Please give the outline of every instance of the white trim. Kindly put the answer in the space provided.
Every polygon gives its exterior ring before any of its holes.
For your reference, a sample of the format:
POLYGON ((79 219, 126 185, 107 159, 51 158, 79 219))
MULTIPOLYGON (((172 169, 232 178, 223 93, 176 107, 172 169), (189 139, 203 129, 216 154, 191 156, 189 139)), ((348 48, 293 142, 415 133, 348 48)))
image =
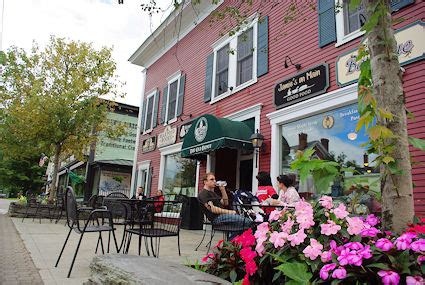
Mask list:
POLYGON ((167 78, 168 83, 167 84, 168 87, 167 92, 167 96, 166 100, 167 100, 165 111, 165 115, 164 126, 169 125, 177 121, 177 113, 179 97, 181 72, 177 70, 177 72, 167 78), (169 120, 168 116, 169 102, 170 89, 170 85, 177 81, 176 99, 175 112, 175 117, 170 120, 169 120))
POLYGON ((151 161, 152 160, 144 160, 146 161, 142 161, 137 163, 138 169, 148 169, 150 167, 151 161))
POLYGON ((144 113, 144 117, 145 116, 143 121, 144 123, 143 130, 143 135, 148 134, 153 131, 153 124, 154 114, 155 104, 157 93, 157 89, 156 89, 146 96, 146 109, 144 113), (147 125, 147 121, 146 120, 148 111, 147 109, 149 105, 149 99, 153 97, 152 111, 152 115, 150 123, 150 128, 148 129, 146 129, 147 125))
MULTIPOLYGON (((271 152, 270 169, 271 177, 277 177, 280 173, 280 147, 281 143, 280 132, 280 126, 286 123, 309 116, 328 111, 329 110, 344 106, 357 102, 357 84, 353 84, 346 87, 338 89, 328 93, 313 98, 283 109, 265 115, 269 118, 271 126, 271 152)), ((272 179, 275 187, 276 182, 272 179)))
POLYGON ((201 163, 198 159, 196 162, 196 175, 195 184, 196 182, 195 191, 195 196, 197 197, 199 192, 198 187, 199 187, 200 177, 200 163, 201 163))
MULTIPOLYGON (((146 160, 138 163, 138 170, 137 168, 138 174, 138 181, 137 179, 136 184, 135 191, 139 186, 139 182, 141 178, 141 174, 144 170, 146 173, 145 182, 143 186, 141 185, 144 189, 144 193, 146 196, 147 192, 148 184, 150 172, 150 166, 151 162, 150 160, 146 160)), ((135 192, 133 195, 133 192, 131 196, 135 195, 135 192)), ((152 192, 152 189, 150 189, 150 192, 152 192)))
MULTIPOLYGON (((344 8, 342 7, 337 11, 335 15, 336 25, 336 29, 337 41, 334 47, 338 47, 359 37, 365 34, 365 31, 362 31, 359 29, 350 33, 346 35, 345 34, 345 29, 344 12, 344 8)), ((335 0, 335 7, 337 7, 338 3, 343 1, 341 0, 335 0)))
POLYGON ((143 112, 142 111, 144 107, 144 97, 146 77, 147 69, 143 69, 142 72, 142 83, 140 105, 138 115, 137 131, 136 136, 136 144, 133 159, 133 163, 131 181, 130 196, 134 195, 135 191, 135 185, 138 181, 135 181, 135 174, 137 170, 137 159, 139 148, 139 142, 141 135, 141 131, 143 127, 142 125, 141 127, 141 117, 143 112))
POLYGON ((214 54, 213 65, 212 91, 210 104, 213 104, 256 83, 257 81, 257 51, 258 17, 257 12, 251 16, 246 20, 250 23, 241 28, 235 35, 229 36, 227 35, 221 38, 212 45, 213 50, 214 54), (252 40, 253 46, 252 61, 253 59, 252 68, 252 79, 237 86, 237 45, 238 37, 251 27, 253 29, 253 33, 252 40), (228 77, 228 85, 229 89, 225 92, 217 96, 215 95, 216 89, 216 77, 217 55, 217 51, 229 44, 229 49, 235 51, 232 55, 232 53, 229 54, 228 77), (233 87, 232 91, 229 87, 233 87))

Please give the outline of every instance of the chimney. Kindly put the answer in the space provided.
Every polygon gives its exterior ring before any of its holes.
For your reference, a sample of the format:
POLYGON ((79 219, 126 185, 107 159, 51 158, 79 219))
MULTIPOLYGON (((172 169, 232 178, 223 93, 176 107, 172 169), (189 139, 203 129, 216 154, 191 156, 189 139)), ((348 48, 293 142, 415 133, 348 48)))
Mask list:
POLYGON ((299 136, 299 143, 298 150, 304 151, 307 147, 307 134, 305 133, 300 133, 299 136))
POLYGON ((329 152, 329 139, 323 138, 321 138, 320 141, 323 146, 326 150, 327 151, 329 152))

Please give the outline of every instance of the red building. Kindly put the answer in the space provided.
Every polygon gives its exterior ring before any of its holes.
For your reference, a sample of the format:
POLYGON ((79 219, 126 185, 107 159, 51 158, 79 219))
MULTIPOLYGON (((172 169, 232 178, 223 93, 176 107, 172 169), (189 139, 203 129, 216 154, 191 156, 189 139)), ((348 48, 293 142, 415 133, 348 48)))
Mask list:
MULTIPOLYGON (((361 182, 376 189, 377 174, 366 172, 364 150, 360 146, 366 139, 364 131, 355 132, 355 126, 359 117, 357 110, 357 90, 358 66, 355 61, 355 51, 362 39, 360 28, 365 19, 362 8, 350 12, 345 1, 338 13, 334 13, 337 0, 319 0, 316 9, 300 4, 297 20, 288 21, 291 1, 283 1, 277 5, 260 3, 241 7, 241 11, 247 11, 248 20, 245 26, 231 36, 227 32, 236 25, 232 20, 212 21, 212 11, 222 11, 235 1, 221 1, 217 7, 207 0, 196 6, 188 5, 173 12, 138 49, 130 58, 131 63, 145 67, 145 83, 139 122, 137 157, 135 161, 133 186, 144 185, 149 195, 160 189, 167 193, 179 193, 195 196, 202 183, 202 175, 209 171, 214 171, 218 179, 226 180, 230 189, 256 189, 256 174, 260 171, 269 171, 273 179, 280 173, 290 172, 289 165, 297 148, 313 145, 351 165, 365 169, 361 182), (248 137, 258 131, 265 137, 264 146, 259 152, 258 165, 248 137)), ((424 27, 425 3, 420 0, 400 0, 392 2, 393 14, 404 21, 394 26, 399 47, 399 58, 404 70, 403 78, 407 107, 417 117, 408 124, 409 134, 425 139, 425 97, 423 93, 425 86, 425 31, 424 27)), ((425 165, 415 163, 413 170, 415 209, 417 214, 425 215, 425 165)), ((415 162, 425 162, 425 153, 412 149, 412 156, 415 162)), ((299 192, 314 192, 307 181, 299 186, 299 192)), ((349 189, 354 177, 346 177, 345 187, 349 189)))

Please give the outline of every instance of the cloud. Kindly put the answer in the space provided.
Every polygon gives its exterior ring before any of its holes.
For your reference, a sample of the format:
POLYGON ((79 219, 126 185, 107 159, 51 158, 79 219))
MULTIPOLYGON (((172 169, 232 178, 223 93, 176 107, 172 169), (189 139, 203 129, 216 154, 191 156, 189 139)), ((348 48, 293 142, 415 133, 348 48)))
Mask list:
POLYGON ((4 11, 3 47, 5 49, 13 45, 29 50, 34 40, 42 47, 48 42, 50 35, 83 41, 92 42, 95 48, 99 48, 103 46, 114 47, 113 56, 117 64, 117 73, 126 84, 123 91, 128 95, 119 101, 138 106, 140 101, 142 82, 141 68, 131 64, 127 60, 149 35, 152 31, 151 24, 156 28, 159 24, 162 15, 156 15, 152 20, 140 9, 140 0, 125 1, 123 5, 118 5, 118 1, 114 0, 5 0, 4 11))

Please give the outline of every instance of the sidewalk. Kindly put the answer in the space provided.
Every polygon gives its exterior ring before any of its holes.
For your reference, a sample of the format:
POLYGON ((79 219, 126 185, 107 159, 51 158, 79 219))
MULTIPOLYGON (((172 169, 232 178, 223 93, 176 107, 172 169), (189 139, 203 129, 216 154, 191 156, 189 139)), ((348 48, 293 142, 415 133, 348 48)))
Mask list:
POLYGON ((38 271, 33 262, 29 253, 26 249, 24 243, 16 230, 10 217, 7 216, 7 208, 10 201, 2 199, 0 199, 0 284, 10 285, 17 284, 43 284, 43 282, 38 271))

